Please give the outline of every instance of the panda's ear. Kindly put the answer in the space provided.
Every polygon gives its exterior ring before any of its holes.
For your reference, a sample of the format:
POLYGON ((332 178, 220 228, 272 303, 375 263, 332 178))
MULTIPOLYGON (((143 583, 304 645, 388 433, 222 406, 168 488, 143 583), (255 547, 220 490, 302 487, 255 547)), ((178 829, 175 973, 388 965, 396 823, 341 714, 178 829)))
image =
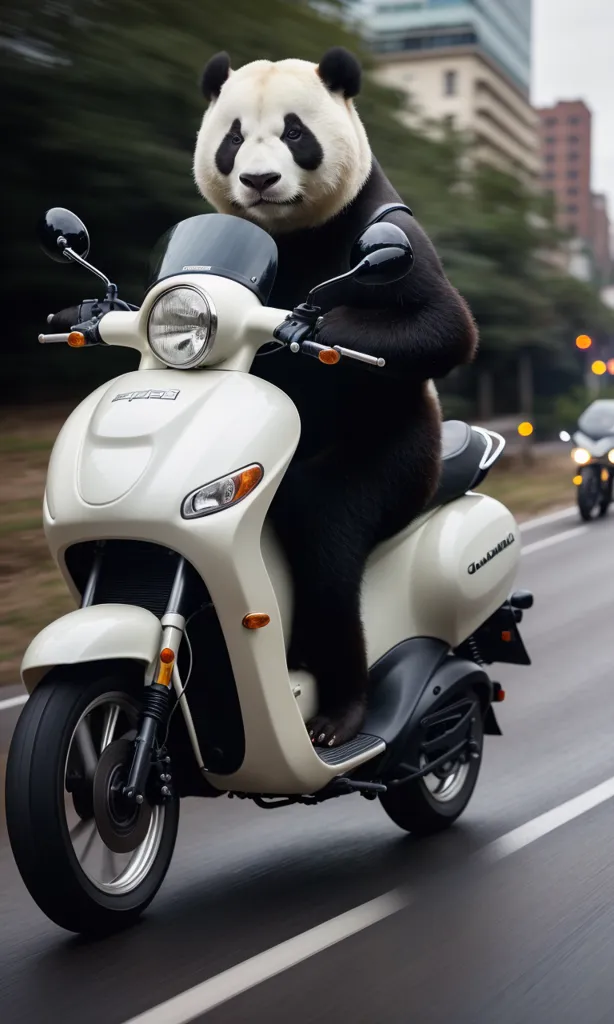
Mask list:
POLYGON ((335 47, 328 50, 322 58, 316 71, 330 92, 342 92, 347 100, 359 94, 361 82, 361 66, 355 55, 343 47, 335 47))
POLYGON ((231 72, 229 55, 225 52, 221 52, 211 57, 204 68, 201 80, 201 89, 206 100, 218 99, 222 87, 227 80, 231 72))

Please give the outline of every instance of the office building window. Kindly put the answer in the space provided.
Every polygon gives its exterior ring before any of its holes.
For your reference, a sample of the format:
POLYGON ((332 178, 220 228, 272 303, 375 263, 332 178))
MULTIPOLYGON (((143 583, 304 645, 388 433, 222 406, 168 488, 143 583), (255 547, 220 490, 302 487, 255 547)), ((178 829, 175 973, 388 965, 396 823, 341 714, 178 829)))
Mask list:
POLYGON ((569 204, 567 207, 567 212, 570 214, 577 214, 578 212, 578 208, 577 204, 569 204))
POLYGON ((580 118, 576 115, 572 115, 568 117, 568 123, 571 125, 579 124, 580 122, 580 118))
POLYGON ((457 94, 458 90, 458 73, 454 70, 448 70, 444 72, 443 79, 444 95, 449 96, 453 96, 457 94))
POLYGON ((580 156, 578 152, 576 151, 570 151, 568 154, 568 160, 574 162, 579 160, 580 156))
POLYGON ((554 180, 556 176, 554 171, 548 171, 543 174, 544 180, 550 181, 554 180))
POLYGON ((567 140, 570 145, 577 145, 580 141, 578 136, 576 135, 569 135, 567 140))
POLYGON ((545 123, 548 127, 552 127, 558 124, 558 119, 556 118, 558 117, 550 116, 545 119, 545 123))
POLYGON ((545 143, 548 145, 554 145, 556 141, 556 137, 554 136, 547 136, 545 139, 545 143))
POLYGON ((567 173, 567 178, 570 180, 577 180, 579 176, 579 172, 576 170, 569 170, 567 173))
POLYGON ((567 190, 567 195, 570 196, 577 196, 579 191, 577 187, 569 187, 567 190))
POLYGON ((555 161, 555 154, 551 153, 547 153, 549 154, 546 154, 545 159, 547 163, 554 163, 555 161))

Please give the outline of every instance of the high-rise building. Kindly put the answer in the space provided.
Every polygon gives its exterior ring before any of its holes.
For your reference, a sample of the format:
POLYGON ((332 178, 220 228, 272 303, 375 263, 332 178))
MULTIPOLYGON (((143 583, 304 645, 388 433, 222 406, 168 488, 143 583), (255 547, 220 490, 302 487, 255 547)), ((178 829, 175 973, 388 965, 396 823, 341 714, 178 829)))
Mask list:
POLYGON ((612 268, 611 259, 611 242, 610 237, 611 229, 606 194, 592 194, 592 248, 596 272, 602 283, 609 283, 612 268))
POLYGON ((538 184, 540 170, 536 116, 529 102, 531 38, 531 0, 355 0, 346 5, 372 50, 380 56, 379 80, 406 93, 410 102, 406 119, 411 125, 428 127, 433 122, 447 122, 468 135, 475 142, 477 158, 517 175, 531 185, 538 184))
POLYGON ((584 244, 591 253, 596 274, 601 280, 607 280, 610 272, 610 227, 606 196, 591 192, 592 138, 592 113, 582 100, 564 101, 538 111, 540 122, 540 149, 542 168, 541 176, 544 189, 550 192, 555 199, 558 225, 584 244))

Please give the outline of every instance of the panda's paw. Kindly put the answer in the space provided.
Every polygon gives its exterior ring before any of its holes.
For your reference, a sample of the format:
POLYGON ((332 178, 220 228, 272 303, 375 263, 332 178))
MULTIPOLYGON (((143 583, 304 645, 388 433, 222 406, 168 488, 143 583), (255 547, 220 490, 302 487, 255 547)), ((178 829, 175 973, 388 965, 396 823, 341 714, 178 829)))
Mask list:
POLYGON ((366 700, 358 700, 350 703, 344 708, 318 715, 308 723, 308 729, 309 735, 314 745, 320 747, 338 747, 354 738, 360 730, 364 720, 366 711, 366 700))

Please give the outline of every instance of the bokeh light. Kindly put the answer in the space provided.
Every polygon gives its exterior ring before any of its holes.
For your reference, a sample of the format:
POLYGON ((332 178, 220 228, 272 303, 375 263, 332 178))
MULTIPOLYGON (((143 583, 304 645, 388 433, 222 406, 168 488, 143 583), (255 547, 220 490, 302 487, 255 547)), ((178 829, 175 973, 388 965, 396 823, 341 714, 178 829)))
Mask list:
POLYGON ((592 339, 587 335, 579 335, 576 339, 575 343, 578 348, 584 350, 589 349, 592 344, 592 339))
POLYGON ((591 368, 593 374, 600 376, 606 373, 607 369, 606 363, 602 360, 597 360, 592 363, 591 368))
POLYGON ((518 427, 518 434, 522 437, 527 437, 531 436, 534 430, 533 426, 529 421, 525 421, 520 423, 518 427))

